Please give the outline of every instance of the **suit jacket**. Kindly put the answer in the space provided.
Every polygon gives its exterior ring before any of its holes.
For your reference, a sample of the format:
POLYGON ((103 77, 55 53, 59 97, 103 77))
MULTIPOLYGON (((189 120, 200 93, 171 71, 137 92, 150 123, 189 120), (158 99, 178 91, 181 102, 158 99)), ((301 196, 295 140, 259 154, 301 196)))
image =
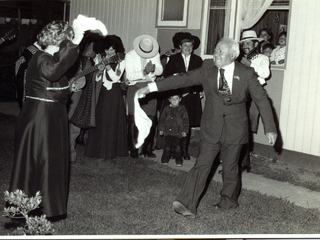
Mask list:
MULTIPOLYGON (((172 75, 176 73, 185 73, 186 71, 185 67, 184 60, 181 53, 177 53, 177 54, 170 56, 170 59, 166 66, 164 70, 164 77, 167 77, 172 75)), ((194 54, 191 54, 190 59, 188 70, 189 71, 194 70, 202 66, 202 58, 194 54)))
MULTIPOLYGON (((165 68, 163 74, 165 78, 170 76, 174 74, 179 74, 184 73, 186 72, 184 60, 181 53, 177 53, 177 54, 170 56, 170 59, 165 68)), ((201 67, 203 61, 202 61, 201 57, 198 56, 194 54, 191 54, 190 59, 188 70, 189 71, 191 71, 201 67)), ((198 86, 193 86, 195 87, 186 88, 180 93, 193 92, 199 91, 198 92, 202 91, 202 88, 198 86)))
POLYGON ((206 59, 203 64, 202 67, 180 76, 172 76, 156 83, 159 91, 165 91, 169 89, 175 89, 200 84, 202 85, 206 96, 206 101, 201 120, 201 137, 203 141, 215 144, 224 136, 227 144, 243 144, 248 142, 248 121, 246 107, 247 97, 249 93, 259 109, 264 126, 266 132, 276 132, 276 128, 269 100, 267 94, 260 84, 257 80, 257 76, 254 72, 253 68, 247 67, 237 62, 235 64, 231 101, 229 102, 224 102, 222 97, 218 90, 217 81, 218 69, 214 64, 212 59, 206 59))

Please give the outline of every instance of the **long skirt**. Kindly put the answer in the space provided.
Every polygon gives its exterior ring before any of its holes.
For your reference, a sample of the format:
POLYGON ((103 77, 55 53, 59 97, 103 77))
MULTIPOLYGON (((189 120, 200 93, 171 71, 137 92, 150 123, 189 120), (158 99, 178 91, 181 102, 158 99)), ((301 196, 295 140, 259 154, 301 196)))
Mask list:
POLYGON ((68 122, 66 105, 58 102, 52 103, 31 99, 27 99, 18 118, 15 133, 15 146, 14 163, 9 191, 13 191, 17 189, 22 190, 30 197, 34 196, 38 190, 42 197, 42 202, 40 206, 40 211, 48 217, 54 217, 67 214, 68 185, 69 157, 68 122))
POLYGON ((114 158, 118 156, 128 156, 127 133, 126 113, 124 101, 119 83, 112 84, 112 89, 108 90, 103 86, 101 88, 96 108, 96 127, 89 129, 88 134, 88 138, 85 152, 85 156, 99 158, 114 158))

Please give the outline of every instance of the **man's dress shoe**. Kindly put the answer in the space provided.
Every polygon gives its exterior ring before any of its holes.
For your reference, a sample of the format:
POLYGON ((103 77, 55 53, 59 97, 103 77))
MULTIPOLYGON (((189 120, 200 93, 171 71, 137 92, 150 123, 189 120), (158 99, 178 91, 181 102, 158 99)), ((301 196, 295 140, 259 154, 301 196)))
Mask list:
POLYGON ((190 155, 188 154, 184 154, 183 156, 184 160, 190 160, 190 155))
POLYGON ((243 165, 245 166, 241 166, 241 172, 248 171, 246 172, 250 172, 251 168, 251 166, 249 165, 243 165))
POLYGON ((215 204, 214 206, 213 204, 214 209, 222 209, 222 208, 219 204, 215 204))
POLYGON ((178 213, 183 215, 185 217, 191 218, 195 218, 196 216, 197 215, 192 212, 180 202, 178 201, 174 201, 173 203, 173 207, 174 211, 178 213))

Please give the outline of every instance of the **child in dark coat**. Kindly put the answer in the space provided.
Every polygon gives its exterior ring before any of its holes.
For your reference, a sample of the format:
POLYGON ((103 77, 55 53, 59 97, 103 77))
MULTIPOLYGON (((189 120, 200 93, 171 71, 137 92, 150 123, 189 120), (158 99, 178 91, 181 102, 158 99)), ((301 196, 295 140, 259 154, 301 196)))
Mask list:
POLYGON ((166 106, 161 113, 158 126, 159 134, 165 138, 165 146, 161 160, 162 163, 166 164, 170 161, 171 153, 175 156, 176 166, 182 166, 183 164, 182 154, 181 150, 180 143, 182 137, 186 137, 189 130, 189 119, 187 111, 184 105, 180 104, 181 96, 177 95, 174 95, 169 98, 170 105, 166 106))

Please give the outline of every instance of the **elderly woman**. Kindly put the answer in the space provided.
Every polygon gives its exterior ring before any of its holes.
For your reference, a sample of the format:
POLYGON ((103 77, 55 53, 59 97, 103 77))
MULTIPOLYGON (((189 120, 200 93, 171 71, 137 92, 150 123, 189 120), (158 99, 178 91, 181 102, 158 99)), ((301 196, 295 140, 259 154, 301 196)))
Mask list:
POLYGON ((83 31, 77 27, 72 28, 67 22, 61 21, 53 21, 46 26, 38 35, 38 44, 45 50, 40 50, 34 54, 30 62, 27 70, 26 93, 26 100, 17 121, 15 136, 14 164, 9 191, 13 191, 17 189, 23 190, 29 197, 34 196, 38 190, 43 197, 38 214, 45 214, 49 219, 54 220, 66 217, 67 209, 69 148, 68 141, 68 123, 66 103, 71 93, 70 85, 66 76, 64 76, 67 71, 75 62, 78 56, 78 45, 83 37, 83 31))

